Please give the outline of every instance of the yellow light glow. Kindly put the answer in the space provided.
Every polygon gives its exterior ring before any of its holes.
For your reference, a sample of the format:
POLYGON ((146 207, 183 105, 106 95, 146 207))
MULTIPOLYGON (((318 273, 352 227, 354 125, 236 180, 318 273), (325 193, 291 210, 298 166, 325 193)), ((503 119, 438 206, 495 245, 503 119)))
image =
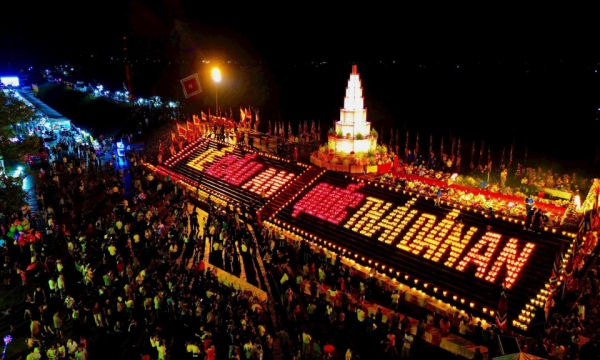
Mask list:
POLYGON ((220 69, 215 67, 211 71, 211 76, 214 82, 218 83, 221 82, 222 78, 221 72, 220 69))

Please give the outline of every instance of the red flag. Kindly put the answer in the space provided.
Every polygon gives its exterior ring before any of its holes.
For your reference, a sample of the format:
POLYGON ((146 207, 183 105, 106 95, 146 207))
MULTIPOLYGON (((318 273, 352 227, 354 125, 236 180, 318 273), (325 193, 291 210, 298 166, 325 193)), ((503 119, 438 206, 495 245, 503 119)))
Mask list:
MULTIPOLYGON (((595 216, 599 216, 598 211, 599 204, 598 203, 599 198, 600 194, 600 187, 596 187, 595 194, 594 202, 594 206, 595 216)), ((594 182, 598 181, 599 180, 594 180, 594 182)))
POLYGON ((185 98, 191 97, 201 93, 202 91, 200 84, 198 73, 195 73, 185 78, 180 80, 182 85, 185 98))
POLYGON ((198 126, 202 125, 200 123, 200 119, 197 115, 193 115, 193 122, 195 126, 198 126))
POLYGON ((244 109, 240 106, 240 123, 243 123, 245 120, 245 113, 244 109))
POLYGON ((187 121, 186 122, 187 126, 187 130, 190 132, 193 132, 193 124, 191 122, 187 121))
POLYGON ((502 291, 500 299, 498 305, 498 307, 496 315, 496 323, 498 326, 502 331, 506 331, 507 329, 507 306, 506 289, 504 283, 502 286, 502 291))
POLYGON ((186 138, 187 136, 187 132, 186 128, 178 123, 176 123, 177 128, 177 132, 180 137, 182 137, 186 138))
POLYGON ((203 121, 207 121, 207 115, 203 112, 201 110, 201 120, 203 121))
POLYGON ((255 110, 255 123, 256 129, 258 132, 259 122, 260 124, 259 115, 259 111, 257 110, 255 110))
POLYGON ((247 109, 245 109, 245 118, 249 119, 250 120, 252 119, 251 110, 247 109))
POLYGON ((171 131, 171 138, 172 142, 177 142, 176 134, 175 133, 171 131))

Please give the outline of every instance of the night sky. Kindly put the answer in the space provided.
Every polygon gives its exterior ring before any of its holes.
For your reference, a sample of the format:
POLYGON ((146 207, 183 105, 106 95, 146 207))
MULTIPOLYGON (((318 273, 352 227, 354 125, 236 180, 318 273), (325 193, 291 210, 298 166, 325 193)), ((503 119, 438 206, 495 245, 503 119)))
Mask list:
MULTIPOLYGON (((100 2, 13 2, 3 5, 0 27, 0 72, 14 71, 29 63, 89 60, 90 54, 103 59, 121 56, 125 35, 130 58, 178 60, 183 59, 238 60, 242 62, 260 62, 274 69, 281 63, 298 64, 309 62, 370 62, 361 68, 371 119, 387 129, 417 123, 425 139, 429 133, 465 135, 465 139, 480 141, 486 138, 498 148, 509 145, 514 136, 523 150, 527 143, 533 149, 564 160, 594 157, 595 135, 600 129, 596 111, 600 104, 600 24, 594 17, 595 13, 582 8, 575 11, 565 8, 437 7, 430 4, 409 8, 399 3, 383 6, 371 3, 335 5, 322 3, 274 3, 270 6, 215 3, 187 0, 161 0, 139 1, 108 0, 100 2), (400 64, 394 71, 374 66, 380 62, 395 61, 400 64)), ((281 108, 264 109, 264 119, 272 114, 289 121, 320 119, 328 123, 334 120, 341 102, 349 65, 341 65, 336 68, 282 73, 273 76, 280 89, 281 108), (312 106, 304 106, 309 98, 312 106)), ((142 80, 155 81, 148 75, 138 75, 142 80)))
POLYGON ((120 36, 126 34, 151 40, 168 41, 176 19, 185 23, 211 25, 214 33, 225 27, 234 30, 234 35, 245 39, 267 59, 303 58, 308 59, 360 58, 365 59, 394 58, 468 60, 500 59, 521 61, 551 58, 555 59, 592 60, 599 54, 600 24, 584 8, 571 15, 565 8, 552 9, 440 7, 425 5, 420 8, 406 8, 396 5, 381 6, 362 3, 355 5, 327 5, 317 2, 310 4, 275 3, 269 6, 232 4, 228 6, 220 3, 211 7, 210 2, 186 0, 161 0, 139 1, 108 0, 100 2, 32 2, 19 1, 3 4, 0 44, 3 60, 38 55, 58 57, 92 50, 111 52, 118 48, 120 36))

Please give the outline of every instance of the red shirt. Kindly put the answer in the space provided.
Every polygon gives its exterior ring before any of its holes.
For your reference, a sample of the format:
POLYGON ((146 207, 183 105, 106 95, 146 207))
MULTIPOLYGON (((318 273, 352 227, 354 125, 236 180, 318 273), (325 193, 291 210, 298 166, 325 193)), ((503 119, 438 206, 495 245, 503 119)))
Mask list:
POLYGON ((215 349, 216 348, 212 347, 206 350, 207 360, 215 360, 216 355, 215 353, 215 349))
MULTIPOLYGON (((211 343, 212 343, 212 340, 210 339, 206 339, 203 341, 203 345, 205 352, 207 352, 209 348, 211 343)), ((213 352, 214 354, 214 349, 213 352)))

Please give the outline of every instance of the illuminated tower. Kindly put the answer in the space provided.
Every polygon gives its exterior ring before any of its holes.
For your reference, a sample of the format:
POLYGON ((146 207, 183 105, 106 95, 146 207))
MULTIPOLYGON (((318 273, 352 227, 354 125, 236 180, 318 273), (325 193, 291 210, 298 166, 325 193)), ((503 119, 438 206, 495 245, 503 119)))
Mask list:
POLYGON ((340 111, 340 120, 335 123, 335 135, 329 135, 328 148, 333 150, 337 153, 343 152, 349 154, 352 152, 358 153, 359 152, 366 153, 370 150, 374 150, 376 146, 376 140, 370 137, 371 125, 367 120, 367 111, 364 105, 364 100, 360 77, 357 71, 357 65, 353 65, 352 69, 346 90, 344 101, 344 106, 340 111))

